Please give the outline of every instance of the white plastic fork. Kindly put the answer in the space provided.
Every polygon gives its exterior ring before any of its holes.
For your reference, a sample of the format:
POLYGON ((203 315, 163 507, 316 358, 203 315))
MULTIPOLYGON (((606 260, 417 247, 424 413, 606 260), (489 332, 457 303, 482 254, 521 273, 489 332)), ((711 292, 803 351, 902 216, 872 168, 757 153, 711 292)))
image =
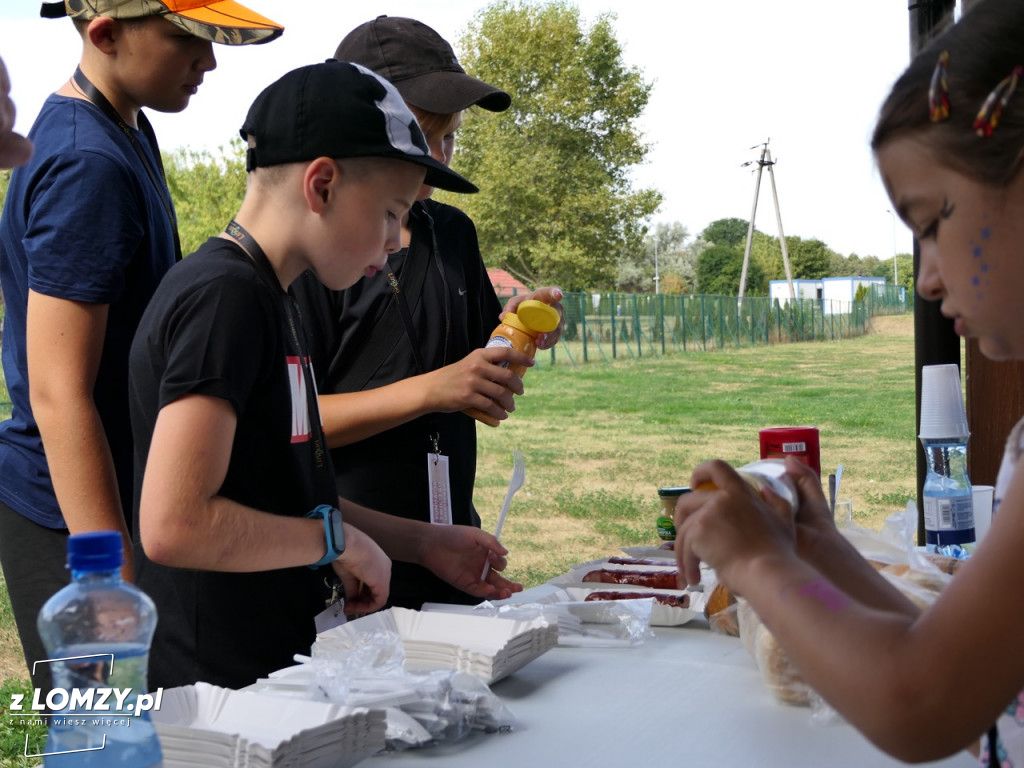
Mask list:
MULTIPOLYGON (((513 496, 523 485, 525 478, 525 467, 524 456, 517 450, 513 450, 514 465, 513 471, 498 519, 494 535, 499 540, 507 513, 513 496)), ((490 559, 485 564, 481 576, 481 580, 485 580, 490 570, 490 559)))

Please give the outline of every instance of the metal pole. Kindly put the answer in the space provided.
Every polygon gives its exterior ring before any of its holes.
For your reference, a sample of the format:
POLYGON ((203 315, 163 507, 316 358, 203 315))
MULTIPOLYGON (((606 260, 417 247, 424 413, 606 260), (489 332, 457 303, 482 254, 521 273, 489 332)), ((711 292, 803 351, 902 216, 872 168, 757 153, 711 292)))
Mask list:
MULTIPOLYGON (((914 300, 915 392, 916 408, 915 425, 920 426, 921 369, 926 365, 954 363, 959 364, 961 356, 960 338, 955 333, 952 320, 941 315, 939 301, 914 300)), ((933 38, 954 23, 956 1, 952 0, 936 0, 932 2, 915 2, 908 6, 910 32, 910 53, 912 57, 924 49, 933 38)), ((923 496, 923 486, 927 470, 923 446, 919 440, 915 440, 917 459, 918 543, 922 546, 925 542, 923 496)), ((915 283, 919 273, 920 257, 920 245, 916 238, 913 243, 913 274, 915 283)))
POLYGON ((767 152, 767 143, 764 143, 761 158, 758 164, 758 168, 756 176, 755 189, 745 248, 744 258, 742 266, 740 282, 738 293, 737 311, 741 308, 745 289, 755 221, 761 178, 764 165, 763 161, 767 152))
POLYGON ((773 167, 774 163, 771 158, 766 146, 765 150, 773 198, 783 262, 791 299, 795 300, 796 296, 791 272, 787 246, 783 230, 780 210, 774 177, 773 167))

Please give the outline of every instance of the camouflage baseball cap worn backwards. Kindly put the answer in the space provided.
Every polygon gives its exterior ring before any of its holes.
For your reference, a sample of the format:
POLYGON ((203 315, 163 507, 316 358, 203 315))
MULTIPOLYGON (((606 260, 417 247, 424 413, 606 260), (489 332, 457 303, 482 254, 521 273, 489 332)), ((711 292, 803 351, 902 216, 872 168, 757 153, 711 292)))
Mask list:
POLYGON ((196 37, 225 45, 243 45, 269 42, 282 34, 283 27, 233 0, 61 0, 42 4, 40 15, 45 18, 58 18, 66 16, 87 21, 103 16, 118 19, 129 19, 160 16, 196 37))

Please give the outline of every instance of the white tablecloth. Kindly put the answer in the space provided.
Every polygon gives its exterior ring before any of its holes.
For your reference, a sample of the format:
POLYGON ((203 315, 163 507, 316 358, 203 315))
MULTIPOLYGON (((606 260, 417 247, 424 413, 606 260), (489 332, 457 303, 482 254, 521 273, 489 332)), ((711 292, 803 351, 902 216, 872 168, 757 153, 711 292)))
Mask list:
MULTIPOLYGON (((360 765, 372 768, 436 765, 444 768, 609 767, 764 768, 775 767, 867 768, 902 765, 878 750, 848 724, 821 725, 811 722, 811 709, 778 703, 762 682, 756 666, 738 639, 710 632, 702 619, 678 628, 655 628, 656 638, 634 648, 599 649, 555 648, 493 687, 520 723, 520 728, 508 734, 474 734, 458 743, 369 758, 360 765)), ((969 768, 978 764, 967 752, 931 765, 969 768)))

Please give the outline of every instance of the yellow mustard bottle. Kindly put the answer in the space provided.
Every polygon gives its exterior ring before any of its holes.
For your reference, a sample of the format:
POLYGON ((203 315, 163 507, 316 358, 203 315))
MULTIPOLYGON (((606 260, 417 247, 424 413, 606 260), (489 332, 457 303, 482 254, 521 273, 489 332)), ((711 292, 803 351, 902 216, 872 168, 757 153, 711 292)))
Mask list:
MULTIPOLYGON (((558 326, 560 319, 559 313, 551 306, 543 302, 535 300, 525 300, 518 305, 515 313, 507 313, 492 333, 484 348, 501 347, 509 347, 514 348, 533 358, 536 352, 536 339, 538 334, 552 331, 558 326)), ((501 421, 477 409, 471 408, 463 411, 468 415, 492 427, 497 427, 501 421)), ((521 378, 525 375, 526 367, 521 365, 503 365, 521 378)))

